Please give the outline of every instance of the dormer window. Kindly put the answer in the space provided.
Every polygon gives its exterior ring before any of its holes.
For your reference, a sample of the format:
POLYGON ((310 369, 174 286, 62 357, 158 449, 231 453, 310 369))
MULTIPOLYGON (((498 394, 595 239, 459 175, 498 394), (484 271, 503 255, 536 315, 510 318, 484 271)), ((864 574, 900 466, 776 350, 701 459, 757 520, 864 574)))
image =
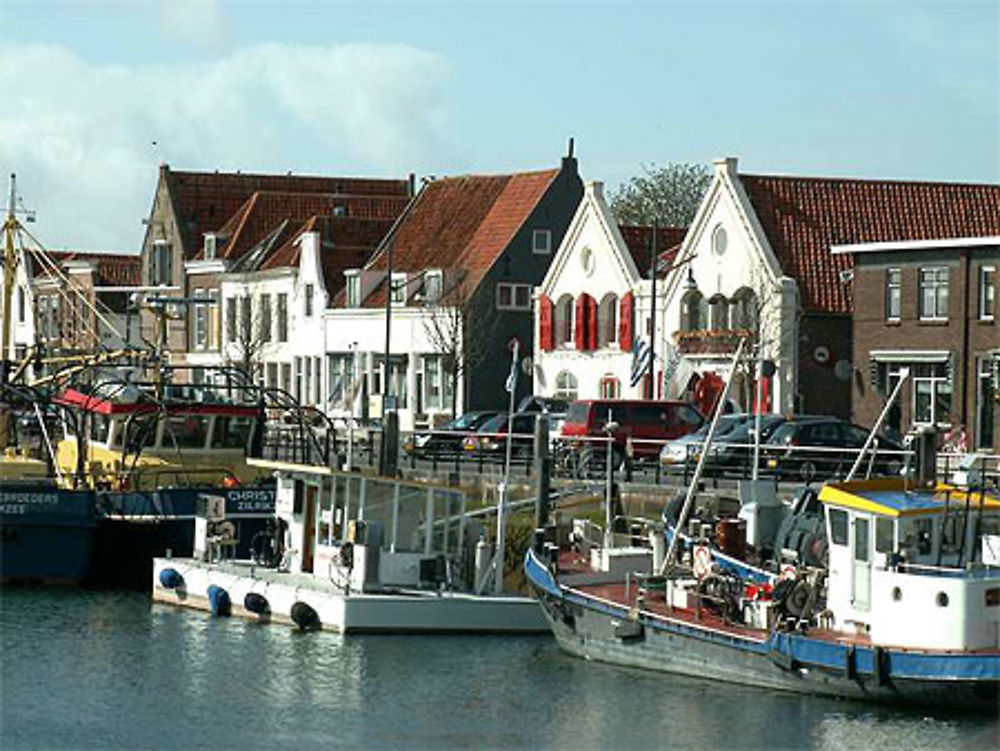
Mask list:
POLYGON ((405 273, 393 273, 391 279, 391 284, 390 286, 392 303, 396 305, 405 305, 406 299, 407 277, 405 273))
POLYGON ((359 307, 361 303, 361 282, 358 270, 350 270, 345 272, 346 282, 346 307, 359 307))
POLYGON ((424 300, 429 303, 437 302, 442 297, 443 279, 442 271, 438 269, 433 270, 429 270, 425 273, 423 289, 424 300))
POLYGON ((551 231, 546 229, 534 229, 532 237, 532 249, 535 254, 551 254, 551 231))
POLYGON ((218 237, 213 233, 206 233, 204 236, 204 241, 203 246, 204 256, 206 260, 211 260, 216 258, 218 237))

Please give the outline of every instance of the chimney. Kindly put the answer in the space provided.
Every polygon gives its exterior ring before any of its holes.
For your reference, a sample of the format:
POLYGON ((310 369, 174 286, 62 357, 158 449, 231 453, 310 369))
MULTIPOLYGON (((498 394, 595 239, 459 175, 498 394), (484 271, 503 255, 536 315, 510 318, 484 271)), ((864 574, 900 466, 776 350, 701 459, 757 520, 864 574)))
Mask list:
POLYGON ((562 162, 562 169, 566 171, 571 171, 575 173, 577 169, 577 162, 574 156, 574 138, 570 137, 568 144, 568 151, 567 156, 563 157, 562 162))

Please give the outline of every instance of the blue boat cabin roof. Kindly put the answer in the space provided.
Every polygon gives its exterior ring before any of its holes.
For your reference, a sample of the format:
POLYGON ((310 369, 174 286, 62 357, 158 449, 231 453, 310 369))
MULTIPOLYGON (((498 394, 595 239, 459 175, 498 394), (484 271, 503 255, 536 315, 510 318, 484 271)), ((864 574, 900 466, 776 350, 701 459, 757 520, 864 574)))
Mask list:
POLYGON ((942 513, 948 508, 954 508, 958 505, 979 508, 981 503, 984 510, 1000 510, 1000 498, 974 490, 969 491, 955 487, 941 484, 929 489, 917 489, 899 477, 882 479, 835 483, 829 483, 822 488, 819 498, 824 504, 869 512, 880 515, 892 517, 942 513))

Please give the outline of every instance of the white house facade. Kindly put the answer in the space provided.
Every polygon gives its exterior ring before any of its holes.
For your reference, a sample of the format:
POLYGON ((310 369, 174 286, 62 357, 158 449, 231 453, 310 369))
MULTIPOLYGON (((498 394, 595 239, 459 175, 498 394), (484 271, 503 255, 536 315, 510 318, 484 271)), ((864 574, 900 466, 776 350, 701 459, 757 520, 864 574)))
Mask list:
POLYGON ((649 337, 638 334, 646 331, 650 310, 651 282, 642 277, 605 200, 601 182, 587 182, 583 197, 546 275, 534 294, 537 309, 533 374, 534 394, 570 400, 592 398, 640 398, 648 386, 644 379, 633 379, 633 367, 638 365, 633 349, 649 337))
MULTIPOLYGON (((691 380, 710 378, 716 383, 728 376, 738 339, 747 335, 756 346, 747 353, 775 362, 775 376, 764 379, 762 406, 768 411, 791 412, 794 408, 797 383, 799 297, 797 281, 785 275, 736 172, 736 159, 714 161, 714 177, 677 256, 672 273, 668 275, 660 302, 663 316, 659 351, 675 350, 679 365, 668 369, 668 395, 691 388, 691 380)), ((752 361, 738 370, 730 395, 745 409, 753 409, 755 388, 752 361)))

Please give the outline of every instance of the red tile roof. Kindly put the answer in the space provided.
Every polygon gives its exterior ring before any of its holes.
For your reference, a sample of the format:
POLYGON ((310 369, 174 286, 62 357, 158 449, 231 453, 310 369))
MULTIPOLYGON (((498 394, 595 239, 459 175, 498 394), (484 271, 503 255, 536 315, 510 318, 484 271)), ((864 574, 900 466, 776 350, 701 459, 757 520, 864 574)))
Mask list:
POLYGON ((314 193, 347 196, 380 196, 407 199, 410 189, 408 180, 228 173, 173 171, 165 163, 161 168, 161 180, 165 180, 174 206, 183 244, 184 259, 192 259, 201 248, 203 233, 219 229, 256 191, 275 191, 289 193, 314 193))
MULTIPOLYGON (((653 226, 619 225, 619 230, 642 278, 649 278, 650 255, 653 226)), ((671 264, 687 232, 687 228, 673 227, 657 227, 658 267, 671 264)))
POLYGON ((852 310, 851 286, 840 282, 839 272, 853 267, 851 254, 831 255, 830 246, 867 242, 921 240, 1000 235, 1000 186, 996 185, 740 175, 755 212, 785 274, 798 280, 803 309, 809 312, 849 314, 852 310))
POLYGON ((300 247, 298 241, 305 232, 317 231, 320 235, 320 263, 330 301, 344 287, 345 281, 343 272, 348 269, 362 267, 369 259, 373 251, 391 227, 392 220, 351 217, 320 217, 314 216, 303 222, 297 223, 289 230, 287 240, 266 259, 260 268, 267 269, 298 266, 300 258, 300 247))
MULTIPOLYGON (((487 176, 463 176, 439 179, 426 186, 391 238, 393 271, 416 273, 429 268, 439 268, 461 273, 464 277, 464 284, 474 289, 526 220, 560 171, 554 170, 487 176)), ((385 283, 376 288, 363 303, 367 308, 385 305, 385 283)), ((373 269, 386 269, 386 247, 367 266, 373 269)))
MULTIPOLYGON (((67 262, 80 261, 92 263, 95 267, 94 278, 95 286, 135 286, 140 284, 141 260, 140 255, 128 255, 116 253, 86 252, 67 250, 51 251, 45 252, 51 260, 61 266, 67 262)), ((40 262, 34 254, 28 254, 32 269, 32 274, 37 278, 51 275, 49 266, 40 262)))
MULTIPOLYGON (((295 193, 271 191, 256 191, 217 232, 224 237, 225 244, 217 250, 217 257, 233 260, 240 258, 283 221, 302 222, 313 216, 338 216, 388 220, 390 224, 402 211, 410 199, 406 196, 359 196, 317 193, 295 193)), ((195 258, 203 258, 203 250, 199 250, 195 258)))

